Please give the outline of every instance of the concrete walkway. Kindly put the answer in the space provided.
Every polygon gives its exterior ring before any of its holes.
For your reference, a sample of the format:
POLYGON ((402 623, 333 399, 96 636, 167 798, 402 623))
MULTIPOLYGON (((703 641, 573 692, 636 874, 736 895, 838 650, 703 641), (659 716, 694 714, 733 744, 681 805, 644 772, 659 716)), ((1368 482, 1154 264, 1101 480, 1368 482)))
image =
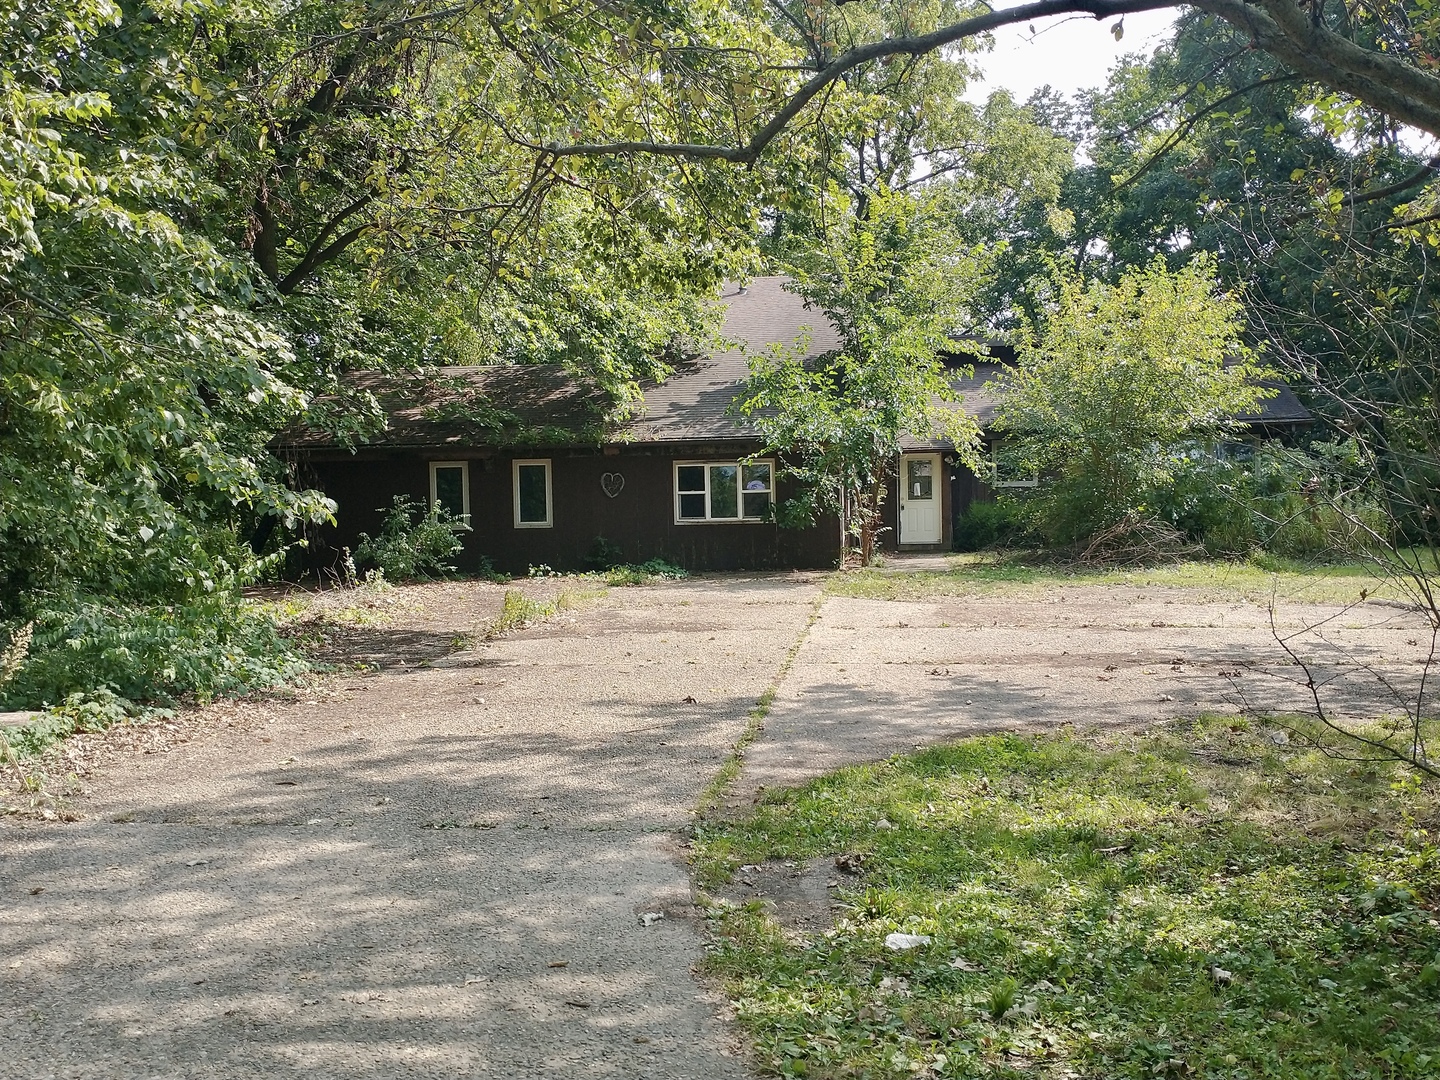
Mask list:
MULTIPOLYGON (((1000 730, 1053 731, 1068 722, 1080 728, 1141 725, 1208 712, 1296 713, 1313 707, 1303 673, 1274 640, 1267 602, 1236 597, 1198 597, 1197 591, 1173 588, 1086 585, 903 602, 830 597, 778 694, 761 736, 747 751, 745 768, 728 804, 743 807, 761 787, 791 786, 844 765, 880 759, 940 741, 1000 730)), ((1338 606, 1281 601, 1276 625, 1317 674, 1327 706, 1343 716, 1372 717, 1399 706, 1376 676, 1412 699, 1430 634, 1421 617, 1390 604, 1363 604, 1335 619, 1338 606)))
POLYGON ((741 1079, 746 1073, 720 1009, 690 973, 699 953, 684 865, 673 839, 809 616, 815 587, 793 578, 761 576, 618 590, 569 617, 408 673, 336 682, 334 698, 255 710, 250 726, 148 756, 136 755, 96 777, 80 823, 0 825, 0 1077, 14 1078, 537 1077, 741 1079), (643 927, 644 912, 666 917, 643 927))

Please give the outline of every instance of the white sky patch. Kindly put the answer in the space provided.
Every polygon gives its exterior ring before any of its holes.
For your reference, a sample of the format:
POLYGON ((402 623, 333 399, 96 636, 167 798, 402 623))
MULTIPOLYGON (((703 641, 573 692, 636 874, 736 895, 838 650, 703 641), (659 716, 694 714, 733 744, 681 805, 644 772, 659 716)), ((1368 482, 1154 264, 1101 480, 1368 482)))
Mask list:
POLYGON ((1123 39, 1116 41, 1111 30, 1117 19, 1097 20, 1087 15, 1058 17, 1034 22, 1034 36, 1026 23, 995 30, 995 50, 976 56, 975 61, 986 77, 970 86, 965 97, 976 104, 982 104, 994 89, 1008 89, 1017 101, 1023 103, 1035 90, 1047 84, 1068 97, 1080 90, 1103 87, 1115 63, 1124 53, 1150 52, 1167 37, 1179 10, 1172 8, 1125 15, 1123 39))

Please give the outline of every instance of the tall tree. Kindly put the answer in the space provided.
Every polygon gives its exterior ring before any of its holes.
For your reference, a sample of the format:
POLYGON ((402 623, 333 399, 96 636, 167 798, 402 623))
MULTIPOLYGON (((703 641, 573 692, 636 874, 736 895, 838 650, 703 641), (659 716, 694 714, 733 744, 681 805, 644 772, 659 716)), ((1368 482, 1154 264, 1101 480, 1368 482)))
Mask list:
POLYGON ((191 94, 182 63, 185 21, 160 19, 124 54, 113 42, 124 35, 121 10, 104 0, 65 5, 34 4, 8 29, 0 80, 4 133, 0 135, 0 493, 0 613, 21 615, 37 601, 76 589, 156 597, 215 588, 225 569, 216 559, 216 527, 255 513, 313 520, 327 509, 319 495, 292 493, 262 451, 269 433, 298 414, 304 399, 276 373, 291 359, 288 343, 252 314, 255 295, 244 267, 185 220, 207 184, 168 152, 175 116, 191 94))
POLYGON ((759 426, 769 451, 785 455, 787 469, 801 481, 802 495, 780 513, 804 521, 821 511, 838 512, 847 536, 854 538, 862 565, 871 563, 882 527, 886 486, 906 436, 947 439, 962 457, 974 463, 979 434, 974 420, 962 410, 943 355, 956 349, 956 335, 968 324, 966 301, 984 267, 984 251, 964 246, 949 228, 942 198, 892 193, 882 189, 871 190, 863 216, 846 214, 828 228, 825 245, 792 265, 794 290, 835 325, 842 342, 833 352, 806 360, 803 350, 777 349, 751 359, 751 380, 736 409, 759 426))

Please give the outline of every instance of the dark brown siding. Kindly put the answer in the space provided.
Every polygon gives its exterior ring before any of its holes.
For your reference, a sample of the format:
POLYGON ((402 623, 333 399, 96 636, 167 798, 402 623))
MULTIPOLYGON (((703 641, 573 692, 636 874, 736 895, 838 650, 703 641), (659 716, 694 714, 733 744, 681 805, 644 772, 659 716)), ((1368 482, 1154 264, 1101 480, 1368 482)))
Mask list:
POLYGON ((979 502, 995 502, 995 491, 980 480, 971 469, 963 465, 956 465, 952 470, 952 505, 954 509, 952 517, 959 517, 967 512, 972 504, 979 502))
MULTIPOLYGON (((463 535, 464 551, 456 560, 460 570, 475 570, 486 557, 498 571, 519 575, 542 563, 558 570, 587 569, 586 558, 599 536, 621 549, 624 561, 636 563, 660 557, 693 571, 784 568, 826 568, 835 565, 838 554, 838 523, 832 518, 805 529, 786 529, 763 523, 679 524, 674 521, 674 462, 686 460, 731 460, 753 451, 752 447, 697 445, 622 447, 610 455, 596 450, 538 450, 519 453, 456 450, 388 453, 365 450, 355 456, 312 457, 305 465, 311 480, 337 502, 337 526, 323 530, 311 558, 317 565, 331 565, 343 546, 354 548, 361 532, 375 532, 394 495, 405 494, 423 503, 429 495, 429 461, 469 461, 471 531, 463 535), (514 524, 513 460, 551 460, 552 527, 518 529, 514 524), (612 498, 602 487, 601 477, 608 472, 624 477, 623 486, 612 498)), ((793 493, 782 479, 778 495, 783 500, 793 493)))

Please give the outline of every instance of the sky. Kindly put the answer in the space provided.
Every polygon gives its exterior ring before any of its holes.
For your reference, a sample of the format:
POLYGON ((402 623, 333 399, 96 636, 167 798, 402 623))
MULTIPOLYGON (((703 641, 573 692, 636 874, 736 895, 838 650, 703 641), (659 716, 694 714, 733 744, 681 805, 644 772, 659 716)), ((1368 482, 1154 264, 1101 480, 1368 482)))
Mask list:
POLYGON ((1028 24, 1021 24, 996 30, 994 51, 979 56, 977 61, 986 74, 986 80, 972 85, 965 97, 979 104, 996 88, 1009 88, 1016 100, 1023 103, 1035 89, 1048 84, 1068 96, 1079 90, 1103 86, 1113 65, 1123 53, 1148 52, 1162 39, 1178 14, 1177 8, 1125 15, 1123 39, 1116 41, 1111 29, 1117 19, 1097 20, 1089 16, 1071 16, 1035 21, 1033 38, 1028 24))
MULTIPOLYGON (((968 86, 965 99, 982 105, 994 88, 1007 88, 1021 104, 1037 89, 1047 84, 1069 97, 1079 90, 1103 87, 1114 64, 1123 54, 1139 52, 1148 54, 1166 37, 1179 13, 1179 7, 1125 15, 1123 37, 1117 42, 1111 31, 1116 19, 1097 20, 1087 15, 1065 16, 997 29, 993 52, 979 54, 975 61, 987 77, 968 86)), ((1440 146, 1440 139, 1406 127, 1400 133, 1401 142, 1418 154, 1434 154, 1440 146)))

